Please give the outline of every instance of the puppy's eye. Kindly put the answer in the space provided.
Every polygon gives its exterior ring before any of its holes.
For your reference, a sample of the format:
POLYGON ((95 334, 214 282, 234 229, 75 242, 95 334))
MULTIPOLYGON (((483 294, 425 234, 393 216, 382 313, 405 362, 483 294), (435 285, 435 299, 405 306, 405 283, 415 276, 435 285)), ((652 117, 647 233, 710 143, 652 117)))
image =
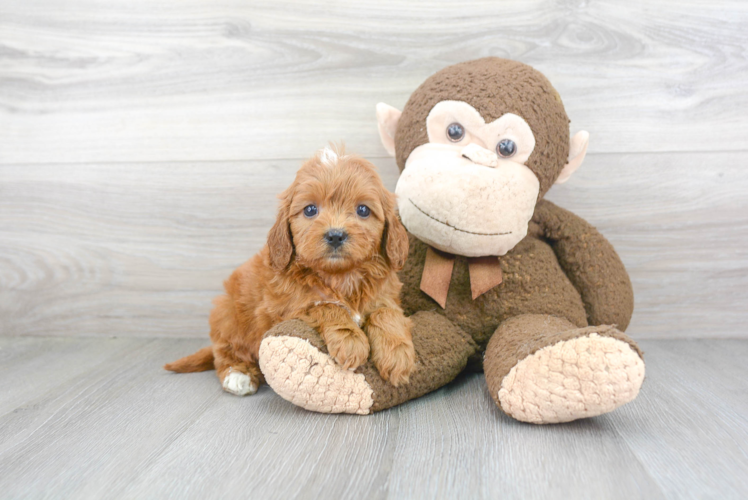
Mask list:
POLYGON ((455 122, 449 125, 446 130, 449 140, 453 142, 458 142, 464 138, 465 134, 464 127, 460 124, 455 122))
POLYGON ((359 205, 357 208, 357 215, 362 218, 366 218, 369 217, 370 213, 371 213, 369 208, 365 205, 359 205))
POLYGON ((317 206, 312 204, 305 207, 303 211, 305 216, 309 218, 316 216, 318 212, 318 210, 317 206))
POLYGON ((513 156, 516 152, 517 148, 515 142, 509 139, 502 139, 497 145, 496 150, 497 154, 502 157, 507 158, 513 156))

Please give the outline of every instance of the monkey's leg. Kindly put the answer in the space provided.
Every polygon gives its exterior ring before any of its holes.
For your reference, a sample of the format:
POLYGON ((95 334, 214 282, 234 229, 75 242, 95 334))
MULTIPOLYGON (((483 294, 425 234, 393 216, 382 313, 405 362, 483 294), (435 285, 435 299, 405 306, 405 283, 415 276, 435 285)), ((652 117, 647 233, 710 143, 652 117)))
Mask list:
POLYGON ((368 414, 392 407, 442 387, 454 379, 464 368, 468 359, 477 348, 471 337, 440 314, 433 312, 419 312, 411 317, 413 321, 412 337, 416 355, 416 364, 408 383, 395 387, 383 380, 371 360, 354 371, 345 370, 330 357, 322 339, 316 331, 300 320, 287 321, 276 326, 266 333, 260 347, 259 364, 267 382, 277 394, 296 405, 312 411, 324 413, 347 413, 368 414))
POLYGON ((567 320, 553 316, 528 314, 511 318, 502 323, 490 340, 485 353, 484 368, 489 391, 497 404, 506 414, 520 421, 540 424, 565 422, 607 413, 636 398, 644 378, 645 368, 641 351, 635 342, 612 326, 602 326, 578 328, 567 320))

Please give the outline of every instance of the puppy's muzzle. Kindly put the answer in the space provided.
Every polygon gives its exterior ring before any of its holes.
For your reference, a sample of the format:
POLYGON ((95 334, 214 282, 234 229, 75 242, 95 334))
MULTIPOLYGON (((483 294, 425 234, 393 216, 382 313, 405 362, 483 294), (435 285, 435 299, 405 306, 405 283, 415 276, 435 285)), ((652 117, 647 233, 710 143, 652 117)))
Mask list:
POLYGON ((334 249, 337 249, 344 244, 348 237, 348 233, 340 229, 332 229, 325 233, 324 238, 328 245, 334 249))

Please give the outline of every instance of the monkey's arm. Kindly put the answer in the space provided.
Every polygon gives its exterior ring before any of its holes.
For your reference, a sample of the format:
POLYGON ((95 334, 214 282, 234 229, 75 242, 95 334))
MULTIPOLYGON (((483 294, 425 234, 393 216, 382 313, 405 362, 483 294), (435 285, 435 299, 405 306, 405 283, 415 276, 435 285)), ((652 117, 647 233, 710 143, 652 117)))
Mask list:
POLYGON ((613 247, 593 226, 574 214, 548 201, 542 200, 538 202, 532 221, 540 226, 543 235, 550 243, 562 268, 572 283, 581 295, 590 325, 603 325, 616 324, 620 330, 625 331, 630 321, 634 306, 632 286, 626 269, 613 247))

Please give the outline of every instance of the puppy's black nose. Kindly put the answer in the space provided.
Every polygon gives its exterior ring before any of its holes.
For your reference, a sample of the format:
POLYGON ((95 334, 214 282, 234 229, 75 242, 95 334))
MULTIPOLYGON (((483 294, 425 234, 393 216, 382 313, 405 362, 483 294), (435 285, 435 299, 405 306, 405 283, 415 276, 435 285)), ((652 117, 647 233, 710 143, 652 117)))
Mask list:
POLYGON ((324 236, 325 241, 334 249, 336 249, 342 245, 346 241, 348 234, 344 231, 340 229, 330 229, 324 236))

